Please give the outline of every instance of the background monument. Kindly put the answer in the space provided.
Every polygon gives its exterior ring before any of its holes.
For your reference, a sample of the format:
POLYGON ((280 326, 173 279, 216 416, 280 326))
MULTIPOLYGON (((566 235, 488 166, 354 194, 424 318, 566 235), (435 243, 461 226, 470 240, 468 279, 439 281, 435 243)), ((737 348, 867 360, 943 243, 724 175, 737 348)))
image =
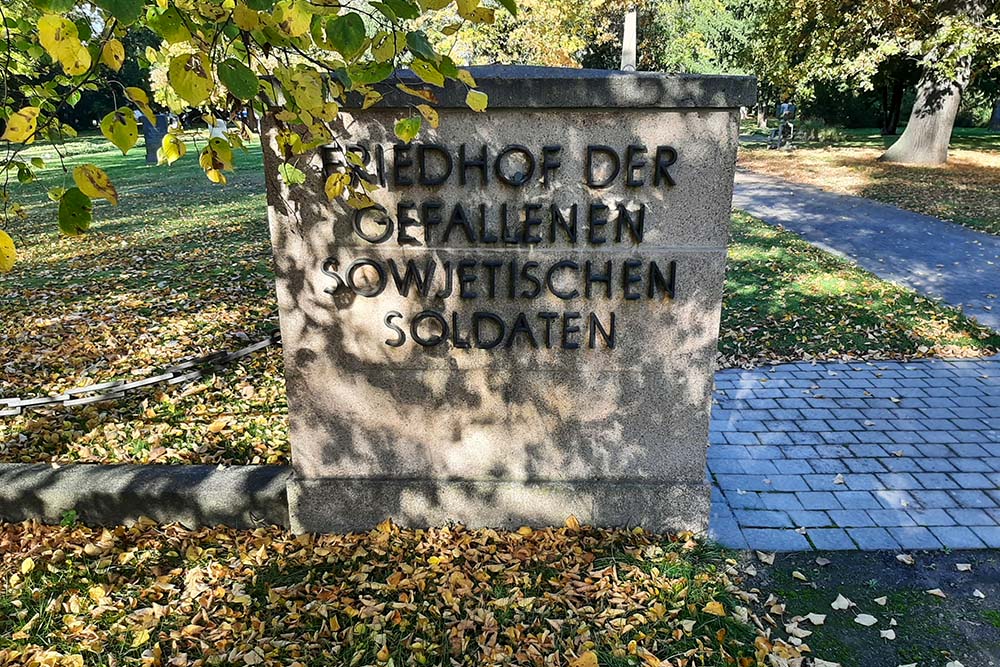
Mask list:
POLYGON ((471 525, 561 524, 569 514, 598 525, 640 525, 655 530, 705 529, 710 509, 705 462, 740 108, 756 99, 753 79, 565 69, 502 67, 470 68, 479 88, 490 96, 486 112, 467 109, 464 85, 435 89, 441 126, 427 127, 408 145, 397 140, 391 129, 419 100, 395 90, 374 108, 341 110, 343 145, 320 148, 293 161, 306 175, 306 183, 288 186, 278 177, 278 122, 268 119, 264 142, 271 230, 275 256, 295 477, 288 487, 292 528, 301 532, 367 529, 389 516, 401 524, 432 524, 454 519, 471 525), (359 211, 323 194, 326 177, 349 171, 349 152, 363 164, 377 206, 359 211))

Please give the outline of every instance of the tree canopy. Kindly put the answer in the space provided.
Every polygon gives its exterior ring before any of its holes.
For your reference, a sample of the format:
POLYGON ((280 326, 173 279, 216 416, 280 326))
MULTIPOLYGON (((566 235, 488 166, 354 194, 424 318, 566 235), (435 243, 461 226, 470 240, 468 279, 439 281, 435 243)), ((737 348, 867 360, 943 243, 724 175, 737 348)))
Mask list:
MULTIPOLYGON (((62 161, 59 145, 77 132, 63 117, 86 94, 107 87, 115 107, 100 120, 100 131, 125 154, 139 141, 135 108, 154 126, 158 121, 152 107, 156 101, 176 112, 199 109, 211 123, 215 115, 258 117, 266 109, 278 109, 279 145, 288 157, 336 140, 332 124, 350 94, 358 97, 366 107, 377 103, 390 85, 413 97, 412 109, 395 124, 395 134, 403 141, 414 139, 423 124, 438 125, 433 89, 452 79, 467 87, 468 107, 481 112, 488 102, 470 73, 431 41, 421 25, 440 12, 451 18, 441 30, 453 33, 470 24, 492 24, 500 13, 516 14, 515 0, 16 0, 5 0, 0 9, 6 55, 0 62, 2 140, 7 145, 0 168, 5 175, 0 188, 4 218, 27 215, 25 207, 16 200, 12 178, 23 184, 34 181, 36 171, 50 167, 39 158, 23 159, 23 149, 38 139, 51 141, 62 161), (151 72, 156 93, 116 77, 126 64, 126 42, 139 33, 152 36, 153 42, 137 60, 151 72), (405 64, 423 83, 416 87, 395 79, 394 72, 405 64)), ((89 229, 96 197, 117 204, 118 194, 108 174, 92 163, 74 167, 69 183, 48 192, 57 207, 60 231, 76 236, 89 229)), ((233 147, 240 144, 237 132, 208 140, 199 150, 198 162, 210 180, 222 184, 233 167, 233 147)), ((335 174, 326 185, 329 197, 344 197, 351 206, 368 207, 367 182, 352 174, 335 174)), ((158 152, 162 164, 184 158, 188 147, 182 132, 171 130, 158 152)), ((0 270, 9 270, 17 259, 12 239, 0 228, 0 270)), ((290 161, 280 168, 281 177, 294 184, 303 175, 290 161)))

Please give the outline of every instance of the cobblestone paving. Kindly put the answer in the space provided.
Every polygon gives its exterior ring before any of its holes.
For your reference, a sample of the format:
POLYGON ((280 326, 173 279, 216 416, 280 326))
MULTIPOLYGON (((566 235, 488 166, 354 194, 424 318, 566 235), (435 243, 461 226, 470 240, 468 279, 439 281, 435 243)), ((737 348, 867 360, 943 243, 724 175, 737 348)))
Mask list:
POLYGON ((1000 548, 1000 358, 974 360, 924 360, 912 362, 796 363, 749 370, 731 369, 717 373, 708 458, 709 475, 713 483, 712 536, 726 546, 762 550, 1000 548))

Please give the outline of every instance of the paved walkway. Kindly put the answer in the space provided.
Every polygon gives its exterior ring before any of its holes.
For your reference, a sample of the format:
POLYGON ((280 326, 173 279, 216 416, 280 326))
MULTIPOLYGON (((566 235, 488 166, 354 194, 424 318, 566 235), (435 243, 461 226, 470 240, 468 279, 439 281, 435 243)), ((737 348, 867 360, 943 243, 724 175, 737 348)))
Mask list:
POLYGON ((712 535, 727 546, 762 550, 1000 548, 1000 356, 977 360, 808 364, 796 363, 746 370, 734 369, 717 372, 709 453, 709 474, 713 481, 712 535))
POLYGON ((733 206, 771 223, 779 224, 820 247, 851 258, 863 267, 883 277, 959 307, 985 325, 1000 331, 1000 237, 970 230, 955 224, 858 197, 829 193, 814 187, 742 171, 737 174, 733 206))

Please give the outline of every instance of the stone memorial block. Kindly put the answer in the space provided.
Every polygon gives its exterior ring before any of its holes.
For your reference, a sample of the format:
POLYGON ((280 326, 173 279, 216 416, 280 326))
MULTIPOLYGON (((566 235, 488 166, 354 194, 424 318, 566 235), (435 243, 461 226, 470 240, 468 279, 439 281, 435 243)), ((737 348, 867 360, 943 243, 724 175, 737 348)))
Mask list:
POLYGON ((454 520, 473 525, 562 524, 569 515, 597 525, 639 525, 656 530, 705 529, 710 506, 705 464, 740 108, 755 101, 753 79, 546 68, 469 68, 490 102, 484 113, 466 108, 464 84, 434 90, 441 122, 405 144, 393 136, 395 122, 413 115, 415 99, 396 90, 371 109, 341 109, 339 143, 288 159, 306 174, 306 183, 288 186, 278 177, 280 123, 271 117, 265 124, 265 163, 289 406, 294 479, 288 486, 291 524, 297 532, 367 529, 388 517, 404 525, 428 525, 454 520), (376 207, 358 210, 324 195, 325 178, 350 171, 351 163, 363 165, 376 207))

